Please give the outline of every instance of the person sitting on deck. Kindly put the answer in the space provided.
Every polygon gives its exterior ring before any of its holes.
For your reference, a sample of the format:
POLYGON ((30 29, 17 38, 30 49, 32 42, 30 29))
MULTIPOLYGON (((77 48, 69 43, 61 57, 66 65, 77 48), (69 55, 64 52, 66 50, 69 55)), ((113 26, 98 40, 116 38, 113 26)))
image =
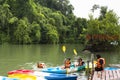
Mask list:
POLYGON ((78 62, 77 66, 81 66, 84 65, 84 60, 83 62, 82 58, 78 58, 78 62))
POLYGON ((102 59, 100 55, 96 55, 97 59, 96 68, 95 66, 95 71, 100 71, 104 70, 105 63, 105 59, 103 57, 102 59))

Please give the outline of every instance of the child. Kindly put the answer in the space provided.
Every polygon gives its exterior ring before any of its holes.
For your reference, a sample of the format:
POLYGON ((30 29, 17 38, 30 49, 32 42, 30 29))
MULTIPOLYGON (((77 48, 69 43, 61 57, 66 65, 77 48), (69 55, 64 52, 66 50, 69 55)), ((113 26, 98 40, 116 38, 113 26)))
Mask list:
POLYGON ((64 65, 65 66, 60 67, 63 69, 70 68, 71 64, 71 61, 70 60, 72 59, 68 58, 66 60, 65 58, 64 65))
POLYGON ((45 63, 37 63, 37 67, 40 68, 45 68, 45 63))

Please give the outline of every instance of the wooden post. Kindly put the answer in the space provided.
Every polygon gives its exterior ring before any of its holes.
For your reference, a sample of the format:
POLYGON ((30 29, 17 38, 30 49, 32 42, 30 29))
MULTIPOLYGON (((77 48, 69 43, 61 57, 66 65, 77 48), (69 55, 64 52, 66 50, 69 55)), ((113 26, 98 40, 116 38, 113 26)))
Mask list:
POLYGON ((90 75, 89 74, 90 70, 89 67, 89 63, 90 61, 88 59, 87 64, 87 68, 86 73, 87 71, 88 79, 86 80, 89 80, 90 75))
POLYGON ((92 52, 91 57, 92 66, 91 73, 91 80, 92 80, 92 79, 94 72, 94 54, 92 52))
POLYGON ((94 69, 94 54, 92 52, 91 56, 92 66, 92 72, 94 69))

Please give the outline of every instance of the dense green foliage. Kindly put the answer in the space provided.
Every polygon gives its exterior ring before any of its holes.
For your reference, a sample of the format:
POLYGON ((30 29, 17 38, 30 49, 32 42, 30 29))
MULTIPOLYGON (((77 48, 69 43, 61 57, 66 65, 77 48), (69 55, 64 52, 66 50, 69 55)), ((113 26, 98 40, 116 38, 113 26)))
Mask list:
POLYGON ((0 3, 0 39, 0 43, 8 42, 9 43, 25 44, 38 43, 60 43, 67 42, 68 38, 70 38, 70 28, 75 19, 75 17, 72 12, 73 8, 70 4, 68 0, 62 0, 64 1, 58 0, 1 0, 0 3), (67 34, 68 32, 69 34, 69 35, 67 34))
POLYGON ((101 8, 99 5, 94 5, 92 11, 93 13, 96 9, 100 8, 101 12, 99 17, 97 18, 93 18, 94 15, 90 15, 90 19, 80 18, 76 18, 73 13, 73 7, 70 3, 69 0, 0 0, 0 43, 8 43, 23 44, 42 43, 48 43, 52 44, 59 43, 86 43, 95 44, 97 45, 107 43, 105 44, 110 44, 110 43, 115 41, 120 42, 120 30, 119 19, 117 15, 111 10, 107 11, 107 7, 102 6, 101 8))
POLYGON ((120 32, 119 17, 111 10, 107 11, 107 7, 101 7, 101 11, 99 12, 101 12, 99 17, 94 19, 92 15, 90 15, 90 20, 88 20, 88 26, 86 30, 86 34, 87 32, 86 36, 87 40, 87 44, 93 44, 91 45, 95 47, 93 48, 97 48, 101 49, 99 48, 106 49, 106 51, 109 47, 109 50, 111 46, 112 47, 117 46, 120 41, 120 32))

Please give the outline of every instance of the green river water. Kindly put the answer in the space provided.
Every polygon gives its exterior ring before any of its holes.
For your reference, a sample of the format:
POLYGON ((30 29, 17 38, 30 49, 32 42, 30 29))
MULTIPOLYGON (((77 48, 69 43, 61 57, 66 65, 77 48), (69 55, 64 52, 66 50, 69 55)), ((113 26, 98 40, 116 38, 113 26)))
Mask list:
MULTIPOLYGON (((36 63, 39 62, 43 62, 48 66, 46 67, 51 67, 58 66, 62 65, 65 58, 66 57, 70 57, 72 60, 73 61, 75 57, 74 52, 73 54, 73 49, 76 49, 78 54, 77 56, 80 56, 85 61, 90 60, 90 54, 88 53, 84 53, 82 52, 83 46, 79 44, 65 44, 66 48, 66 52, 64 54, 62 51, 61 47, 63 46, 62 44, 54 45, 38 45, 40 44, 36 45, 9 45, 3 44, 5 45, 0 45, 0 76, 7 76, 7 72, 12 70, 21 69, 34 69, 36 67, 36 63)), ((101 52, 97 53, 96 51, 96 54, 101 54, 106 60, 106 66, 109 66, 109 64, 120 64, 120 49, 116 49, 115 51, 101 52)), ((79 72, 82 79, 83 76, 84 78, 84 72, 79 72)))

